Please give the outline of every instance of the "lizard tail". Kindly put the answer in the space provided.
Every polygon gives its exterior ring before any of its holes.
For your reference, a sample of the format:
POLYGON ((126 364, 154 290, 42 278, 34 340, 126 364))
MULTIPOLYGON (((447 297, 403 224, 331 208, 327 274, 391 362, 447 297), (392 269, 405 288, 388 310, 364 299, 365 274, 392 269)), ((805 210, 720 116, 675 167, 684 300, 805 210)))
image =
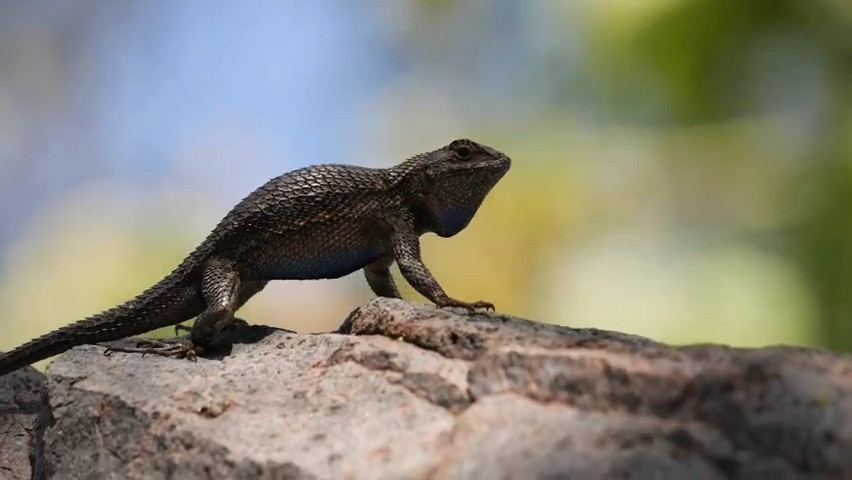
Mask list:
POLYGON ((148 332, 157 328, 176 324, 197 316, 203 308, 203 300, 198 290, 170 275, 132 300, 100 313, 60 328, 34 339, 7 353, 0 355, 0 376, 4 375, 30 364, 67 351, 75 346, 115 340, 148 332))

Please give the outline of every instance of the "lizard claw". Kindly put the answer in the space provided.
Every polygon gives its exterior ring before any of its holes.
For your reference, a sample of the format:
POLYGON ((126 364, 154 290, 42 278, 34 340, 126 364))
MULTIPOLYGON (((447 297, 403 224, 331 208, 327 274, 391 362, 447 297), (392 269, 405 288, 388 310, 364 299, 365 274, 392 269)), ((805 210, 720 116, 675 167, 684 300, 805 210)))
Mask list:
POLYGON ((193 362, 197 362, 197 353, 200 353, 201 348, 199 347, 194 347, 196 348, 191 348, 186 351, 184 355, 184 358, 188 360, 193 362), (200 350, 198 351, 200 352, 196 352, 196 349, 200 350))
POLYGON ((473 302, 473 304, 474 308, 478 309, 482 309, 488 311, 495 311, 495 307, 493 303, 485 301, 475 301, 477 302, 473 302))
POLYGON ((453 299, 447 299, 439 304, 440 307, 457 307, 466 309, 469 313, 473 313, 479 309, 490 311, 494 311, 495 309, 494 305, 490 302, 484 301, 466 302, 453 299))
POLYGON ((197 358, 194 345, 190 342, 168 342, 144 339, 138 341, 136 347, 107 346, 104 355, 108 356, 115 352, 136 353, 140 353, 143 357, 148 354, 179 358, 185 358, 195 362, 197 358))

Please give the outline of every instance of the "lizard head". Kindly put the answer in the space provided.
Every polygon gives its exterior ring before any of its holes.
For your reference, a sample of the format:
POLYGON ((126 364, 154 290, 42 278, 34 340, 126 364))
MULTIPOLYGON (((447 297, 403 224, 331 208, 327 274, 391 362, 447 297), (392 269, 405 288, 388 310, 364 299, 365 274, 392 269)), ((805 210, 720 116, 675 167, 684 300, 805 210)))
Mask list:
POLYGON ((509 169, 511 164, 510 157, 490 147, 465 139, 459 139, 442 148, 420 156, 419 167, 416 172, 415 194, 412 203, 420 230, 433 232, 442 237, 449 237, 456 234, 467 226, 490 191, 509 169))

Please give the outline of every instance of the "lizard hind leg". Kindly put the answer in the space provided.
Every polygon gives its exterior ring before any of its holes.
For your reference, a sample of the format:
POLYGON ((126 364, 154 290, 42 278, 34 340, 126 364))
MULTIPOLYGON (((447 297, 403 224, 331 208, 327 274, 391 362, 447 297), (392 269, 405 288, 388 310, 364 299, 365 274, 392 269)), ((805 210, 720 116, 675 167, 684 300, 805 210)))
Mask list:
POLYGON ((190 341, 188 345, 192 350, 194 354, 200 354, 206 351, 222 347, 230 347, 232 342, 226 330, 234 321, 234 313, 247 299, 239 298, 247 293, 243 290, 241 296, 241 281, 233 261, 225 259, 216 258, 209 261, 204 271, 201 284, 202 294, 206 304, 205 310, 200 314, 190 330, 190 341))
POLYGON ((226 330, 234 321, 234 312, 239 303, 240 279, 234 263, 229 260, 216 258, 208 261, 203 273, 201 283, 201 291, 206 307, 198 317, 190 330, 189 340, 166 341, 150 340, 140 340, 136 347, 109 347, 106 353, 117 352, 128 352, 185 358, 195 360, 198 355, 216 349, 230 347, 232 342, 226 330))
MULTIPOLYGON (((264 289, 269 281, 252 280, 248 281, 240 281, 236 301, 233 305, 232 312, 237 312, 243 305, 255 295, 264 289)), ((241 318, 233 317, 232 319, 224 330, 240 327, 248 327, 249 323, 245 320, 241 318)), ((176 336, 183 332, 190 333, 193 327, 180 324, 174 326, 176 336)))

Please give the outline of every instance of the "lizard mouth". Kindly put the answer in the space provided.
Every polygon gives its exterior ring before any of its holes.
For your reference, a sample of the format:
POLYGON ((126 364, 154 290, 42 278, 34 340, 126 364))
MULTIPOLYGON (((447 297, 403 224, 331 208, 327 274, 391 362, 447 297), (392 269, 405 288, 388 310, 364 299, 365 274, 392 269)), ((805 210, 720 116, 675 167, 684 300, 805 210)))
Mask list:
POLYGON ((495 159, 491 159, 487 161, 483 162, 482 168, 489 170, 498 174, 497 179, 501 178, 505 173, 507 173, 511 166, 511 159, 506 156, 502 156, 495 159))

